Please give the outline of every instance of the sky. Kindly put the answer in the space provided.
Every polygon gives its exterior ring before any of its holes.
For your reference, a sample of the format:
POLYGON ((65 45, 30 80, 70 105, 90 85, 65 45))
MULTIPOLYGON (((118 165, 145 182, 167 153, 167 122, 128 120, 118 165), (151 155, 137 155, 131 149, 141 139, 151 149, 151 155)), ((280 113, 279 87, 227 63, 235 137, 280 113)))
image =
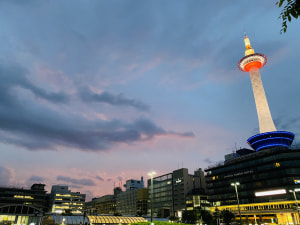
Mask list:
POLYGON ((269 60, 260 72, 273 119, 278 130, 283 130, 295 133, 295 144, 299 143, 300 125, 299 51, 300 20, 292 20, 285 34, 280 34, 281 21, 278 17, 281 10, 272 0, 187 1, 171 0, 112 0, 108 1, 92 0, 41 0, 0 0, 0 10, 0 186, 29 188, 33 183, 44 183, 49 193, 52 185, 68 185, 72 191, 78 191, 87 195, 87 199, 113 193, 113 188, 124 185, 127 179, 149 179, 148 172, 153 171, 159 176, 180 168, 188 168, 190 175, 199 168, 205 169, 209 166, 224 160, 224 156, 242 148, 250 148, 245 140, 259 132, 257 114, 249 74, 238 70, 237 63, 244 55, 244 30, 247 34, 256 53, 264 53, 269 60))

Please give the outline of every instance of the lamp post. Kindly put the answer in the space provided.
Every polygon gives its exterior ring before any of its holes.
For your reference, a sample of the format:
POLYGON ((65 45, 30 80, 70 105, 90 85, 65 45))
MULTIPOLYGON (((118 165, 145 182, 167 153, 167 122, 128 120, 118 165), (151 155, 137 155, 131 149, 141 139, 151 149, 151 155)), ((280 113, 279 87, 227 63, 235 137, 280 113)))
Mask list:
POLYGON ((238 195, 237 186, 241 184, 238 182, 234 182, 236 183, 230 183, 232 184, 230 185, 235 187, 236 197, 237 197, 238 209, 240 220, 240 224, 242 224, 241 214, 240 210, 239 199, 238 195))
POLYGON ((147 174, 151 177, 151 222, 152 224, 153 214, 153 175, 154 175, 157 173, 153 171, 147 174))
POLYGON ((296 189, 292 190, 289 190, 289 192, 292 192, 296 203, 297 211, 300 219, 300 215, 298 206, 298 202, 295 192, 299 190, 300 189, 296 189))

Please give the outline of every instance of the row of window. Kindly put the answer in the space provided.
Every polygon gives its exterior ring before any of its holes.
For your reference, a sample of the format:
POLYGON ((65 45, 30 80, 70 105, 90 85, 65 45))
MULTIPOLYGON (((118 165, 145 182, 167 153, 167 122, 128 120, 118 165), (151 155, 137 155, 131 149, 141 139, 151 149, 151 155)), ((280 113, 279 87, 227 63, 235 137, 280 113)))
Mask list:
POLYGON ((210 168, 210 169, 211 170, 207 171, 208 175, 218 174, 222 174, 231 171, 238 171, 242 170, 247 167, 251 168, 255 168, 260 165, 264 165, 269 162, 270 163, 278 161, 285 161, 292 162, 295 160, 300 160, 300 151, 292 150, 286 150, 283 152, 278 152, 277 154, 270 151, 271 152, 265 152, 268 150, 264 150, 264 152, 258 152, 250 154, 249 155, 238 158, 240 160, 239 164, 230 165, 221 167, 210 168), (267 153, 271 154, 268 156, 263 156, 267 153), (259 156, 262 155, 262 157, 259 156), (247 159, 248 161, 245 160, 247 159))

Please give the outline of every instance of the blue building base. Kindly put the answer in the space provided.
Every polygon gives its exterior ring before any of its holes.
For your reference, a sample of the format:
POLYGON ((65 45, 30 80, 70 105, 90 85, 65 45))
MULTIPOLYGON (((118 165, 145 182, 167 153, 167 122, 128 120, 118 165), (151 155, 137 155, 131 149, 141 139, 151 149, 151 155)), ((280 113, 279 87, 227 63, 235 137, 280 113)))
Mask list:
POLYGON ((256 151, 259 151, 267 148, 276 147, 281 147, 290 148, 291 145, 294 139, 294 134, 290 132, 284 131, 275 131, 271 132, 261 133, 251 137, 247 140, 248 144, 256 151))

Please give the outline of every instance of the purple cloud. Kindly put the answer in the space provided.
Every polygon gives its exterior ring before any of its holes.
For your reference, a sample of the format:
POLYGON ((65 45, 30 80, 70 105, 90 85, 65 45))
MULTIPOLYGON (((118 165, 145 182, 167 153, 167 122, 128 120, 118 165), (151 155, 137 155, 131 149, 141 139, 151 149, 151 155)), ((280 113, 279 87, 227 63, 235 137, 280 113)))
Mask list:
POLYGON ((77 179, 69 177, 63 176, 57 176, 57 181, 64 181, 73 185, 79 185, 90 186, 94 186, 96 185, 93 180, 89 179, 77 179))

